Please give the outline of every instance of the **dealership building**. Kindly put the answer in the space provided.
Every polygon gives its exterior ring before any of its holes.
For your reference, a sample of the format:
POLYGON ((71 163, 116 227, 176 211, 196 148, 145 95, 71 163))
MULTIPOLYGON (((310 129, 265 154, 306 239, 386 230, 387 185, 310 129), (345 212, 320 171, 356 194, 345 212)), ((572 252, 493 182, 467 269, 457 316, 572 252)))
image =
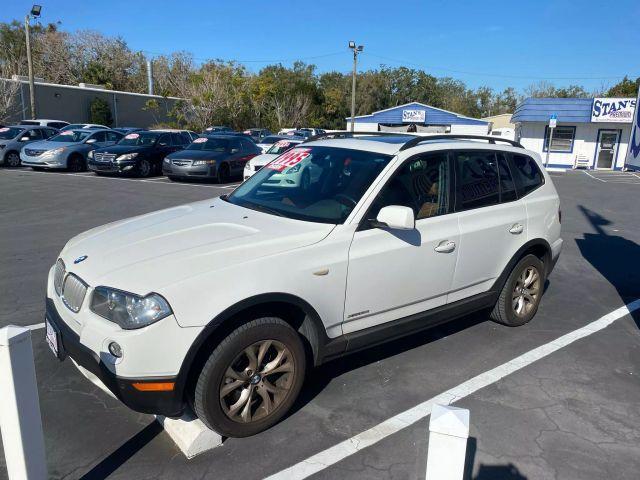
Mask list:
POLYGON ((548 167, 554 169, 565 169, 579 166, 594 169, 620 170, 624 167, 631 131, 636 102, 636 98, 528 98, 517 106, 511 120, 516 126, 515 138, 526 148, 540 154, 544 161, 549 152, 548 167), (551 117, 556 117, 556 125, 551 135, 549 124, 551 117), (549 139, 552 143, 549 149, 549 139))
MULTIPOLYGON (((444 133, 486 135, 488 134, 490 122, 483 120, 472 118, 417 102, 406 104, 374 112, 368 115, 354 116, 354 131, 359 132, 381 131, 400 132, 414 131, 420 133, 444 133)), ((350 129, 351 117, 346 117, 347 129, 350 129)))

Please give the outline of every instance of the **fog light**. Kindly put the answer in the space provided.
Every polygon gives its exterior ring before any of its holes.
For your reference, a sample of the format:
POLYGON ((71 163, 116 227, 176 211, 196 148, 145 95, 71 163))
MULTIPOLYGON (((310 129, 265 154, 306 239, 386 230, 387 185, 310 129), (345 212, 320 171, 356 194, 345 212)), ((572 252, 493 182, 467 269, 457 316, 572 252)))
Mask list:
POLYGON ((121 346, 117 343, 115 342, 111 342, 108 346, 109 351, 113 356, 117 358, 121 358, 123 353, 122 352, 121 346))

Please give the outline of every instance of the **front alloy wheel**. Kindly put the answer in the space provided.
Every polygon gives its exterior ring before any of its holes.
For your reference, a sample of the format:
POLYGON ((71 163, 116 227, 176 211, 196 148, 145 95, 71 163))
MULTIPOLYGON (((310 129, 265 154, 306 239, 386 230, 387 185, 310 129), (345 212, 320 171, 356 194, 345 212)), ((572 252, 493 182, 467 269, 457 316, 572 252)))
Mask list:
POLYGON ((305 350, 299 333, 280 318, 266 317, 248 322, 230 333, 212 352, 199 374, 193 395, 193 407, 198 417, 210 428, 225 436, 232 437, 246 437, 267 429, 279 421, 293 405, 303 384, 306 366, 305 350))
POLYGON ((6 162, 6 166, 14 168, 20 166, 21 162, 20 158, 17 152, 9 152, 6 157, 5 162, 6 162))

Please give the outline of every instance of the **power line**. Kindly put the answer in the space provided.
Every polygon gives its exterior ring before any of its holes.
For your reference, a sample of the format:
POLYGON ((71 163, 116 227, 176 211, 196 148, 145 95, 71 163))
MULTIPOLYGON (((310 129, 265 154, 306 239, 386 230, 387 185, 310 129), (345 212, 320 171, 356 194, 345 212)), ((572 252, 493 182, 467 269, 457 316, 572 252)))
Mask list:
MULTIPOLYGON (((310 56, 299 57, 286 59, 261 59, 263 60, 255 59, 237 59, 231 60, 220 58, 220 60, 229 61, 234 61, 238 63, 283 63, 317 59, 340 55, 345 55, 345 51, 338 52, 335 52, 310 56)), ((172 55, 170 53, 156 52, 145 50, 140 51, 146 54, 168 56, 172 55)), ((192 56, 193 59, 204 62, 219 59, 215 57, 198 57, 192 56)))
POLYGON ((460 70, 414 63, 408 61, 395 59, 388 57, 369 53, 368 56, 369 56, 393 62, 402 65, 408 65, 425 69, 444 71, 453 73, 478 76, 502 78, 523 79, 550 80, 611 80, 623 78, 625 75, 601 77, 595 77, 587 75, 565 76, 542 76, 497 74, 491 73, 460 70))

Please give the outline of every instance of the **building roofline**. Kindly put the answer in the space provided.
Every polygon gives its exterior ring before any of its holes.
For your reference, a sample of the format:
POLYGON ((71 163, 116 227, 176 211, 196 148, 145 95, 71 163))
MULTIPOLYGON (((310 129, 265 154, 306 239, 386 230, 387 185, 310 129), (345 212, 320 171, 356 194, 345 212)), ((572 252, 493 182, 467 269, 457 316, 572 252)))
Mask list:
MULTIPOLYGON (((479 121, 484 121, 481 119, 475 118, 462 115, 458 113, 435 107, 419 102, 414 101, 377 111, 375 111, 370 114, 365 115, 355 116, 354 119, 371 117, 377 114, 393 110, 411 105, 419 105, 423 107, 436 110, 454 115, 459 118, 461 118, 479 121)), ((345 117, 345 120, 349 120, 353 117, 348 116, 349 117, 345 117)))

